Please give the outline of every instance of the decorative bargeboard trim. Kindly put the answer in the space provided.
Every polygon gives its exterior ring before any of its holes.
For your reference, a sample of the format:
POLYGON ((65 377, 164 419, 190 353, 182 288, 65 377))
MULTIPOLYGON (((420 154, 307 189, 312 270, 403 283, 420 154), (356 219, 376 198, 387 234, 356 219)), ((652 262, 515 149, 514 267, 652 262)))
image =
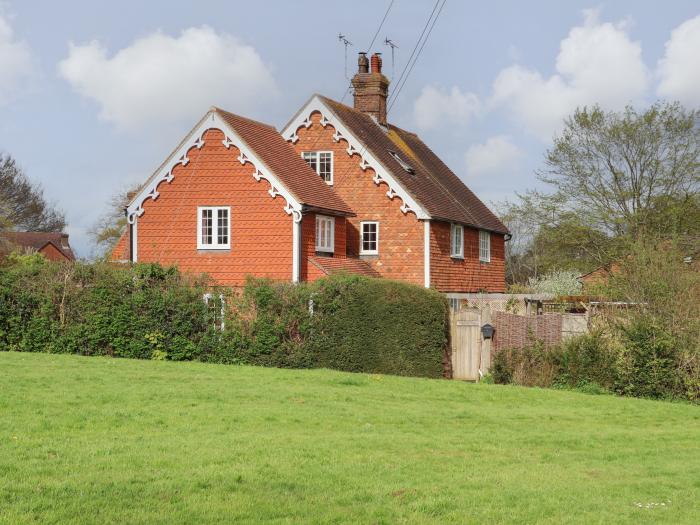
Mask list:
POLYGON ((224 135, 223 145, 228 149, 233 145, 241 152, 236 159, 243 165, 250 163, 254 169, 252 175, 258 183, 264 178, 270 185, 268 192, 274 200, 279 194, 285 201, 284 212, 293 217, 294 222, 300 222, 302 218, 302 206, 292 195, 269 169, 254 153, 240 137, 213 109, 200 122, 181 145, 153 175, 127 208, 127 219, 129 224, 135 224, 136 219, 144 214, 143 204, 149 198, 155 201, 159 197, 158 186, 164 182, 171 183, 174 178, 174 170, 178 165, 185 166, 190 162, 188 152, 194 148, 201 149, 204 145, 204 136, 207 131, 214 129, 221 131, 224 135))
POLYGON ((301 127, 308 129, 312 124, 312 115, 317 112, 321 115, 320 123, 324 128, 329 125, 334 128, 333 141, 338 142, 345 140, 348 145, 346 151, 351 158, 355 153, 360 156, 360 168, 364 171, 371 167, 375 174, 372 181, 377 185, 383 183, 388 186, 387 196, 391 201, 395 196, 403 200, 400 210, 405 214, 412 211, 418 219, 430 219, 430 215, 391 174, 367 149, 360 141, 356 139, 328 107, 318 96, 314 96, 298 114, 296 118, 281 132, 283 138, 292 143, 296 143, 299 139, 297 132, 301 127))

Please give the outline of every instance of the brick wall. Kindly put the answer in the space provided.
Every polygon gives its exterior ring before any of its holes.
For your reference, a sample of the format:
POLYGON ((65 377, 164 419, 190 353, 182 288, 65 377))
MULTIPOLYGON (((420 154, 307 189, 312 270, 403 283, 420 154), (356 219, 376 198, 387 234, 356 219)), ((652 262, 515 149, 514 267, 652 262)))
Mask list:
POLYGON ((495 329, 492 352, 497 352, 501 349, 508 348, 521 348, 532 343, 534 339, 540 339, 548 346, 554 345, 562 341, 562 314, 556 313, 550 313, 534 316, 524 316, 503 312, 494 312, 492 319, 492 324, 495 329))
POLYGON ((282 280, 292 280, 292 217, 283 211, 284 200, 280 198, 272 199, 268 193, 269 185, 265 180, 258 182, 252 177, 253 169, 250 164, 243 165, 235 158, 240 154, 236 147, 226 148, 222 145, 223 135, 219 130, 209 130, 206 134, 204 147, 200 150, 193 148, 189 152, 190 163, 175 168, 173 183, 163 183, 157 188, 161 196, 155 201, 148 199, 144 204, 145 214, 138 219, 138 260, 142 262, 157 262, 177 265, 184 272, 208 273, 220 284, 234 286, 242 284, 248 274, 282 280), (231 250, 197 251, 197 206, 231 206, 231 250))
POLYGON ((371 169, 363 170, 359 167, 360 157, 357 153, 351 157, 346 152, 348 144, 344 139, 337 143, 332 140, 335 129, 330 125, 323 127, 319 124, 320 117, 318 113, 311 116, 313 124, 308 128, 301 127, 297 132, 300 139, 294 145, 298 152, 309 151, 333 151, 334 183, 333 188, 358 216, 347 218, 347 256, 359 256, 359 223, 364 220, 379 221, 379 256, 362 256, 379 273, 384 277, 403 280, 420 285, 424 284, 423 256, 424 244, 424 226, 413 213, 403 214, 400 210, 401 202, 400 198, 388 199, 386 195, 388 188, 385 184, 375 185, 372 179, 375 172, 371 169))
POLYGON ((431 269, 431 286, 443 292, 472 292, 481 291, 493 293, 500 293, 505 292, 505 263, 504 240, 503 235, 491 233, 491 255, 489 263, 483 263, 479 261, 479 230, 464 227, 464 259, 456 259, 451 257, 451 227, 450 223, 439 221, 431 221, 431 269))

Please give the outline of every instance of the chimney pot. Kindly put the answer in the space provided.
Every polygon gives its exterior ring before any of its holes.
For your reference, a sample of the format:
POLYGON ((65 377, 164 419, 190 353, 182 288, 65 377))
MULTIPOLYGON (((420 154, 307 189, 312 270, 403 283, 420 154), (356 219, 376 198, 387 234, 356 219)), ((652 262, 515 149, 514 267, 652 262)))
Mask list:
POLYGON ((374 73, 381 73, 382 61, 381 57, 381 53, 374 53, 371 57, 371 72, 374 73))
POLYGON ((358 61, 358 73, 368 73, 369 71, 369 61, 366 55, 366 52, 359 52, 358 61))

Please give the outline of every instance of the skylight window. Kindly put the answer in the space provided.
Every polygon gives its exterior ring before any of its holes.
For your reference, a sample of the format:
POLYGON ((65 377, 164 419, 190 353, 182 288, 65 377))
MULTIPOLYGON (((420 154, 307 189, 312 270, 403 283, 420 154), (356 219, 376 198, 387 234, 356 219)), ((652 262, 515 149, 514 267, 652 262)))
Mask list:
POLYGON ((392 151, 389 150, 389 152, 392 156, 401 166, 405 171, 411 174, 415 174, 415 169, 403 160, 396 152, 392 151))

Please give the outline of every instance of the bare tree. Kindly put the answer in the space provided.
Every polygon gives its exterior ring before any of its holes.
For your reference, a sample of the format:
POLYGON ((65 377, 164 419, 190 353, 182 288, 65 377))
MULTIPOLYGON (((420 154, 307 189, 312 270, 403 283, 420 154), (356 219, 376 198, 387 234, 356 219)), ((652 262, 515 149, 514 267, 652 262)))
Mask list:
POLYGON ((10 229, 33 231, 62 231, 65 226, 65 218, 62 212, 46 201, 41 186, 31 182, 23 171, 12 157, 8 155, 0 155, 0 231, 10 229))
POLYGON ((97 222, 91 229, 89 233, 100 253, 109 253, 115 246, 126 229, 127 223, 124 209, 128 204, 133 193, 138 190, 138 186, 129 189, 121 190, 114 194, 109 202, 107 211, 99 218, 97 222))

